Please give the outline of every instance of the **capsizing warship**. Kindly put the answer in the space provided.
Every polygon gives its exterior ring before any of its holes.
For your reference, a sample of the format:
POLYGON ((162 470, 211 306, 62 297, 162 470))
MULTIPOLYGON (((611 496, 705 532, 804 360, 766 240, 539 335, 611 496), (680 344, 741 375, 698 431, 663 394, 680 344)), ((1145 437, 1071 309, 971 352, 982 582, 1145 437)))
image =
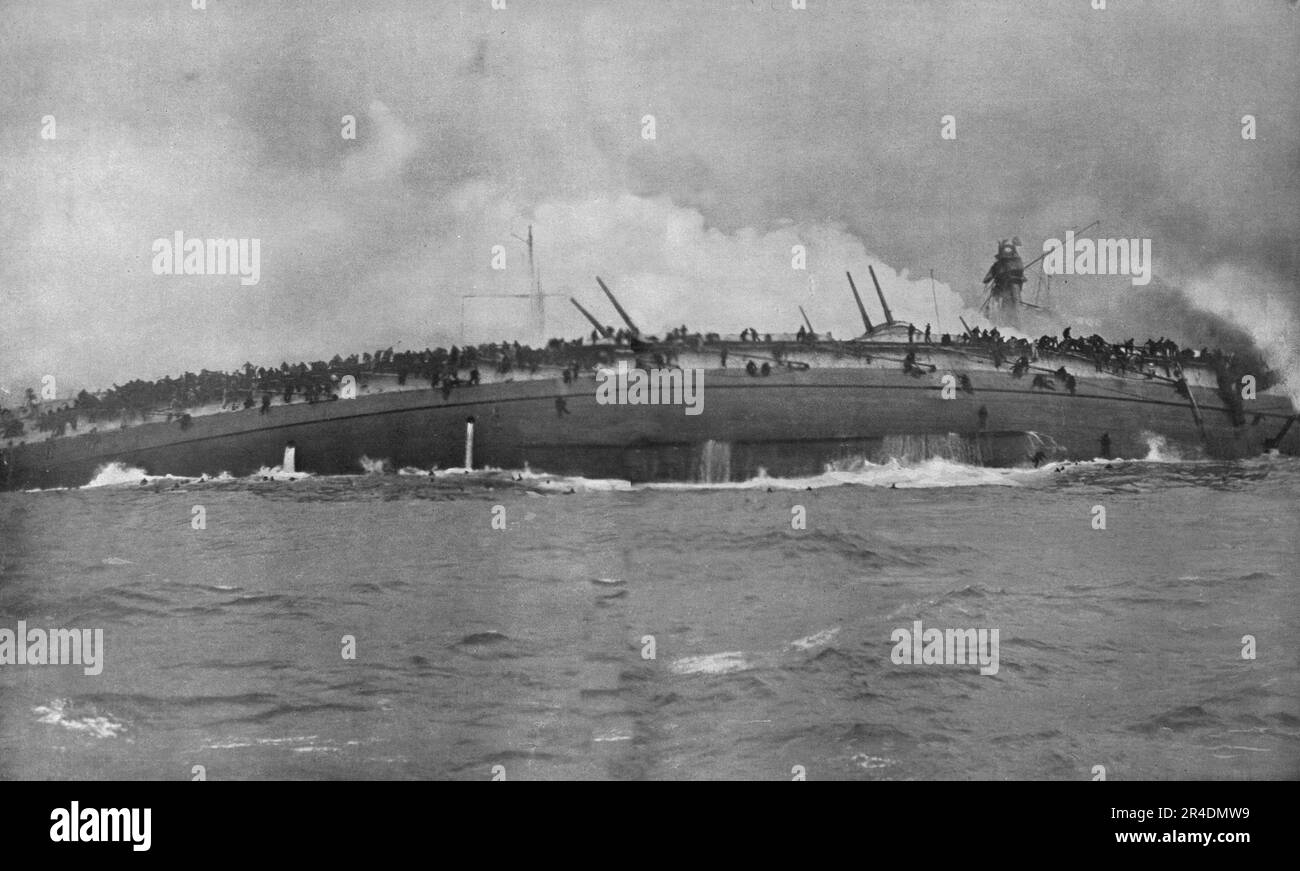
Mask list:
MULTIPOLYGON (((326 475, 359 473, 380 461, 392 469, 530 469, 555 475, 647 481, 727 482, 760 476, 797 477, 877 463, 941 458, 978 465, 1005 467, 1102 458, 1144 458, 1155 441, 1186 458, 1240 459, 1273 451, 1300 454, 1296 407, 1279 385, 1238 371, 1230 357, 1180 349, 1169 341, 1111 345, 1098 337, 1014 338, 963 324, 963 333, 938 335, 894 318, 874 269, 869 269, 883 316, 873 322, 851 274, 845 273, 865 330, 850 341, 817 334, 806 315, 797 333, 772 335, 748 329, 736 337, 674 329, 663 338, 645 335, 603 280, 596 281, 625 326, 615 331, 571 298, 593 329, 589 341, 559 342, 538 350, 505 343, 453 351, 381 352, 301 369, 246 370, 244 405, 122 411, 114 420, 70 411, 73 433, 23 434, 0 447, 0 488, 23 489, 82 486, 113 462, 154 475, 246 476, 270 469, 326 475), (294 383, 310 376, 327 379, 326 389, 295 398, 294 383), (167 419, 145 423, 151 411, 167 419)), ((1009 239, 985 279, 989 322, 1013 326, 1021 308, 1025 268, 1009 239)), ((534 271, 536 309, 543 296, 534 271)))

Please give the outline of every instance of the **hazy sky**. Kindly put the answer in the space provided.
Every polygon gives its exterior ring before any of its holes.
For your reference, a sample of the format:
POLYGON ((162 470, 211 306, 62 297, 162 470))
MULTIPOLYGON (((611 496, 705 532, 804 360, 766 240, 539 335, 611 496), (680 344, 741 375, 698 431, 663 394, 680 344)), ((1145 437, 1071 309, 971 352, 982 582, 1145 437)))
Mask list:
MULTIPOLYGON (((471 299, 462 295, 527 292, 525 248, 511 237, 533 224, 545 290, 573 296, 615 322, 592 277, 604 276, 644 328, 795 330, 801 303, 819 328, 847 338, 860 328, 843 270, 869 289, 866 265, 875 263, 897 317, 958 327, 955 316, 983 301, 981 281, 999 238, 1020 235, 1028 259, 1067 228, 1102 221, 1090 235, 1151 238, 1157 279, 1143 289, 1122 278, 1056 279, 1051 327, 1096 328, 1117 338, 1161 333, 1200 343, 1194 307, 1229 315, 1276 349, 1296 340, 1300 166, 1300 12, 1287 0, 1111 2, 1100 12, 1089 1, 811 0, 802 12, 782 0, 664 2, 509 0, 501 11, 488 0, 324 2, 209 0, 200 12, 187 0, 0 2, 0 384, 12 392, 54 373, 61 390, 209 368, 328 358, 333 353, 531 336, 525 301, 471 299), (155 276, 152 242, 180 230, 188 237, 261 239, 260 283, 245 287, 233 276, 155 276), (791 245, 807 246, 808 270, 791 269, 791 245), (506 270, 492 270, 492 245, 506 246, 506 270), (942 116, 956 117, 956 140, 940 137, 942 116), (1257 139, 1241 138, 1245 114, 1256 116, 1257 139), (342 116, 356 116, 356 139, 342 137, 342 116), (655 139, 644 139, 643 116, 654 115, 655 139), (40 135, 53 115, 55 139, 40 135)), ((548 299, 548 333, 578 335, 589 329, 564 298, 548 299)))

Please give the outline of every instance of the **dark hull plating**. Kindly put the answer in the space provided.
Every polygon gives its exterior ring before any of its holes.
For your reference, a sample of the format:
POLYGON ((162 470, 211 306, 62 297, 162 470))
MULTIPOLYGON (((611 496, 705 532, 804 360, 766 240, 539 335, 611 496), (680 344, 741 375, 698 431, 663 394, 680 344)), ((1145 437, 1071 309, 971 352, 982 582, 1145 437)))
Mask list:
MULTIPOLYGON (((156 423, 14 446, 7 450, 0 481, 9 490, 84 485, 109 462, 138 467, 150 474, 245 476, 281 463, 286 443, 296 443, 296 470, 325 475, 363 472, 362 457, 384 461, 392 467, 453 468, 464 464, 467 417, 475 418, 474 465, 631 480, 743 480, 761 471, 777 477, 816 474, 835 464, 944 456, 985 465, 1019 465, 1033 460, 1080 460, 1101 456, 1103 435, 1108 435, 1112 457, 1144 458, 1155 436, 1184 456, 1231 459, 1259 455, 1295 412, 1287 397, 1271 393, 1247 403, 1246 424, 1237 427, 1214 390, 1192 388, 1202 416, 1199 425, 1189 403, 1166 384, 1127 379, 1119 390, 1105 379, 1081 380, 1076 395, 1031 389, 1030 382, 991 372, 971 372, 973 390, 945 400, 937 374, 916 379, 900 371, 850 368, 776 372, 769 377, 751 377, 736 368, 706 371, 702 414, 688 416, 681 405, 598 405, 592 377, 566 385, 559 379, 528 380, 459 388, 446 397, 434 390, 392 392, 327 403, 292 405, 195 417, 190 425, 156 423), (564 397, 567 415, 557 410, 556 397, 564 397)), ((1300 428, 1293 428, 1277 446, 1284 453, 1300 453, 1300 428)))

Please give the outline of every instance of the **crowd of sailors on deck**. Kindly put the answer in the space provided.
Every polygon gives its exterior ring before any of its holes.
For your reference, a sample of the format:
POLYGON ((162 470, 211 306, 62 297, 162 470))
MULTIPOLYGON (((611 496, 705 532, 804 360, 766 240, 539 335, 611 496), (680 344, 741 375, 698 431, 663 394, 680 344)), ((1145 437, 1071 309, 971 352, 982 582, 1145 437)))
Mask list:
MULTIPOLYGON (((976 326, 960 338, 962 344, 976 347, 989 353, 998 369, 1009 360, 1014 360, 1012 374, 1020 377, 1042 356, 1049 355, 1082 357, 1091 361, 1097 373, 1108 372, 1119 375, 1133 373, 1155 378, 1159 369, 1167 379, 1179 379, 1183 364, 1195 360, 1213 365, 1232 356, 1203 347, 1199 353, 1163 337, 1138 344, 1131 338, 1122 343, 1110 343, 1096 333, 1086 338, 1072 336, 1068 326, 1060 337, 1045 335, 1036 340, 1002 336, 996 328, 983 330, 976 326)), ((943 344, 950 344, 949 337, 945 335, 943 344)))
MULTIPOLYGON (((1011 377, 1024 378, 1035 367, 1041 371, 1033 375, 1031 389, 1056 390, 1054 377, 1060 379, 1071 394, 1075 393, 1079 379, 1062 365, 1053 371, 1032 365, 1045 356, 1071 356, 1090 361, 1096 373, 1108 373, 1122 377, 1132 374, 1151 380, 1161 379, 1170 383, 1180 396, 1190 398, 1191 394, 1183 366, 1193 361, 1210 369, 1216 376, 1216 391, 1238 425, 1244 423, 1246 415, 1238 389, 1242 376, 1248 374, 1255 378, 1257 389, 1264 389, 1278 382, 1280 376, 1255 354, 1228 353, 1203 347, 1198 351, 1182 347, 1164 336, 1139 343, 1131 338, 1121 343, 1112 343, 1095 334, 1085 338, 1072 336, 1068 326, 1059 337, 1045 335, 1036 340, 1001 336, 996 328, 984 330, 976 327, 960 338, 962 343, 989 354, 996 369, 1011 360, 1011 377)), ((944 335, 942 344, 951 344, 950 337, 944 335)))
MULTIPOLYGON (((685 325, 667 331, 663 340, 609 327, 590 333, 590 342, 554 338, 540 348, 508 342, 408 351, 380 350, 315 362, 283 363, 277 368, 254 367, 250 362, 232 373, 207 370, 151 381, 137 379, 93 394, 83 389, 75 398, 58 403, 40 401, 30 388, 14 409, 0 407, 0 439, 14 439, 34 430, 57 437, 105 422, 176 421, 188 427, 192 410, 238 410, 259 407, 266 414, 274 404, 330 402, 339 399, 345 379, 351 375, 359 394, 384 389, 368 382, 377 374, 402 386, 427 384, 447 396, 457 387, 478 385, 483 368, 508 377, 516 371, 536 375, 541 368, 558 369, 566 384, 576 381, 585 367, 612 364, 616 347, 629 346, 659 367, 675 363, 674 345, 700 350, 723 339, 718 333, 690 332, 685 325)), ((1042 356, 1072 355, 1091 360, 1097 372, 1136 373, 1155 379, 1158 369, 1182 391, 1187 390, 1181 366, 1191 360, 1206 363, 1222 374, 1245 364, 1217 351, 1183 349, 1167 338, 1111 343, 1096 335, 1075 338, 1067 327, 1060 337, 1045 335, 1036 340, 1001 335, 998 330, 975 327, 956 339, 945 333, 938 339, 941 346, 966 347, 990 356, 996 369, 1009 364, 1011 377, 1025 377, 1042 356)), ((916 362, 917 344, 932 345, 931 326, 908 326, 908 352, 902 363, 905 371, 918 376, 934 369, 916 362)), ((1073 393, 1077 381, 1063 366, 1051 373, 1044 369, 1033 377, 1034 388, 1055 389, 1052 373, 1073 393)), ((793 339, 802 344, 834 341, 829 332, 821 336, 801 326, 793 339)), ((739 334, 740 343, 773 343, 773 336, 748 327, 739 334)), ((771 374, 771 363, 747 361, 746 373, 759 377, 771 374)), ((768 351, 779 366, 785 353, 776 346, 768 351)), ((726 366, 727 346, 720 348, 722 366, 726 366)), ((790 341, 788 336, 780 336, 775 345, 790 341)))
POLYGON ((14 408, 0 407, 0 439, 14 439, 33 432, 48 433, 50 437, 74 434, 80 429, 111 422, 179 421, 182 427, 189 426, 191 410, 204 409, 225 411, 258 408, 266 414, 274 404, 315 403, 339 400, 346 377, 351 376, 359 393, 377 392, 383 388, 369 383, 376 374, 400 386, 424 384, 441 389, 446 397, 456 387, 477 385, 485 368, 504 375, 518 371, 536 373, 542 367, 561 367, 566 382, 576 378, 582 367, 581 360, 594 354, 612 359, 607 342, 600 350, 585 346, 582 338, 567 340, 556 338, 540 348, 508 342, 398 352, 391 348, 314 362, 283 363, 277 368, 255 367, 250 363, 232 372, 208 370, 155 380, 138 379, 93 393, 82 389, 74 398, 53 402, 39 398, 36 390, 29 387, 14 408))

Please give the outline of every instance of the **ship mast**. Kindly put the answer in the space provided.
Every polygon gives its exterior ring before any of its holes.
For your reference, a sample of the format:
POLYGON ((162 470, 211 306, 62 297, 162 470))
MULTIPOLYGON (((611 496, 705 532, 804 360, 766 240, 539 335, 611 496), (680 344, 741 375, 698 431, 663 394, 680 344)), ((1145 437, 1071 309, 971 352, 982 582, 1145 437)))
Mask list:
POLYGON ((545 328, 545 312, 544 295, 541 288, 540 273, 535 261, 533 227, 529 224, 526 238, 513 234, 516 239, 525 243, 527 248, 530 273, 530 295, 533 325, 534 331, 539 341, 545 341, 546 337, 545 328))

